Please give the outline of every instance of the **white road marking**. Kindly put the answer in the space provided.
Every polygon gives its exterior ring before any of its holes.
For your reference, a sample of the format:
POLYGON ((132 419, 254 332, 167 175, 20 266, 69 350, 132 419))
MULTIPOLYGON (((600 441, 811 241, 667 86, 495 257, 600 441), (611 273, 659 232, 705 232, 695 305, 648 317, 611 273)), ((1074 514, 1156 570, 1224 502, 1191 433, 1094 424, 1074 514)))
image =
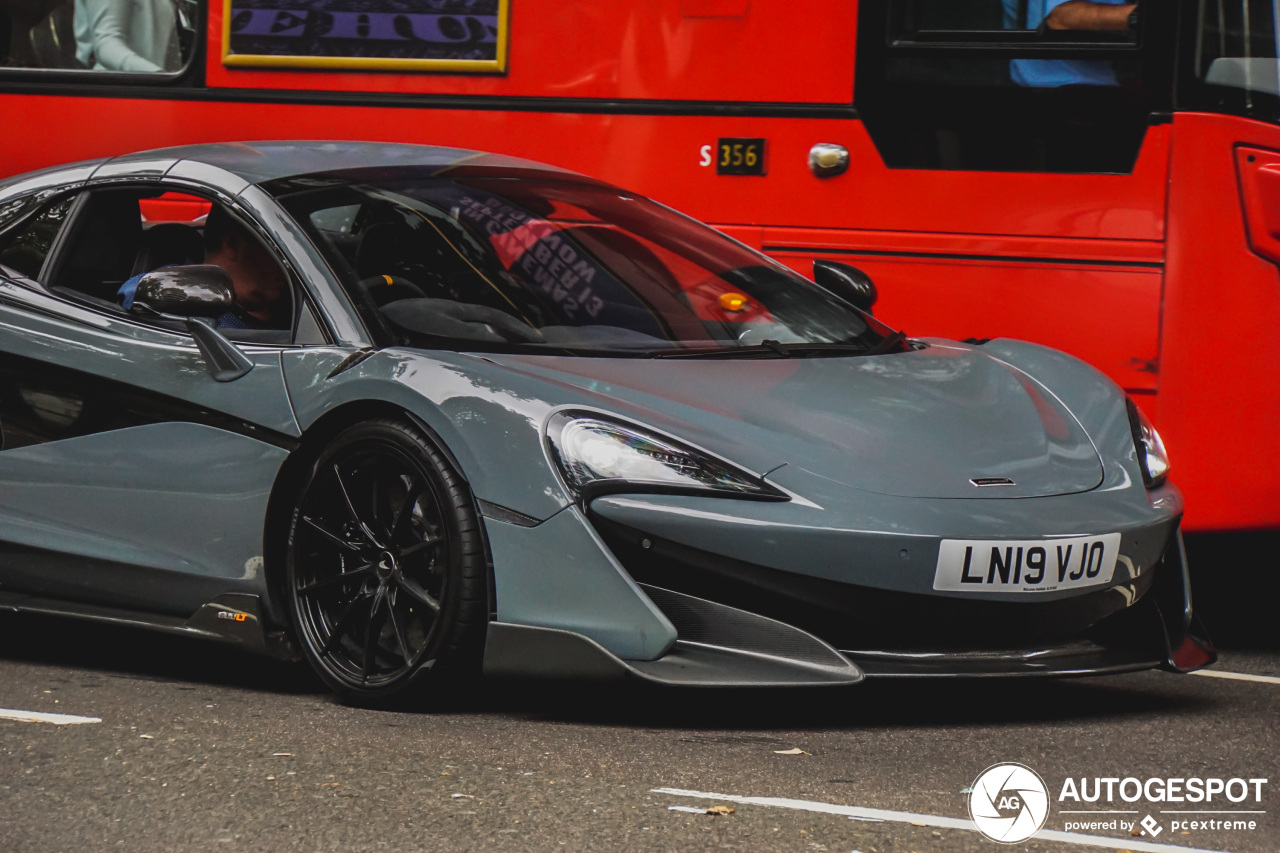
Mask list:
POLYGON ((102 722, 101 718, 8 709, 0 709, 0 719, 7 719, 26 722, 43 722, 58 725, 67 725, 97 723, 102 722))
POLYGON ((1198 670, 1189 674, 1194 675, 1254 682, 1280 685, 1280 677, 1257 675, 1216 670, 1198 670))
MULTIPOLYGON (((785 808, 851 817, 978 832, 971 820, 965 819, 783 798, 753 797, 701 792, 670 788, 657 788, 650 792, 683 797, 726 801, 743 804, 785 808)), ((1042 830, 1032 838, 1146 853, 1224 853, 1218 851, 1130 839, 1110 838, 1053 830, 1042 830)))

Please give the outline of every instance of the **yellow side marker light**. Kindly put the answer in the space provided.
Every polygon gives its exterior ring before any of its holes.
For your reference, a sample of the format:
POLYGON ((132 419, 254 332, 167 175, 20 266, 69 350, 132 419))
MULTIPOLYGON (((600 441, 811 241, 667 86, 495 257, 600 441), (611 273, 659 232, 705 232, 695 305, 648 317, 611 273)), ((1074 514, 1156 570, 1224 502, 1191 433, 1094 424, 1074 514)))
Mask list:
POLYGON ((738 292, 727 292, 721 294, 718 299, 720 307, 727 311, 734 312, 739 312, 745 309, 749 303, 748 297, 738 292))
POLYGON ((382 277, 387 285, 393 285, 394 281, 392 276, 384 274, 382 277))

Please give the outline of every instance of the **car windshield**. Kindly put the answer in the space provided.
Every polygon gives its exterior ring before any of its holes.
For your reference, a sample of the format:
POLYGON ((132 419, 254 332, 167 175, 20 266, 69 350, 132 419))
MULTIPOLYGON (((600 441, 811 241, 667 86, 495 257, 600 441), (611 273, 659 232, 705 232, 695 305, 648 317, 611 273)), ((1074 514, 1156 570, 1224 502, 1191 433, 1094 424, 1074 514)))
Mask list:
POLYGON ((617 355, 800 355, 881 351, 896 343, 892 331, 783 266, 709 228, 650 200, 589 180, 539 171, 465 167, 445 171, 421 169, 365 169, 279 180, 266 186, 317 244, 370 325, 401 345, 428 348, 617 355))

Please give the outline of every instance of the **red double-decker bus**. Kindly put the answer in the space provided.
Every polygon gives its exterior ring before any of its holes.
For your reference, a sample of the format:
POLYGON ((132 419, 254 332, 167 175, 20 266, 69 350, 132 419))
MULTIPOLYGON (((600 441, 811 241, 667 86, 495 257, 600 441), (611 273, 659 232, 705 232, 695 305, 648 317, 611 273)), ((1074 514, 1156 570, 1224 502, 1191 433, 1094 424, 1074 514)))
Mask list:
POLYGON ((1272 354, 1280 336, 1280 93, 1274 0, 1145 0, 1106 29, 1058 29, 1046 17, 1055 0, 866 0, 835 4, 804 0, 562 0, 556 4, 501 0, 0 0, 0 172, 10 174, 67 161, 182 143, 263 138, 392 140, 486 149, 547 161, 626 185, 699 217, 805 272, 818 257, 854 263, 872 276, 880 289, 879 317, 910 332, 963 338, 1009 336, 1042 342, 1087 359, 1126 389, 1159 425, 1189 504, 1184 526, 1191 530, 1280 529, 1280 484, 1267 461, 1280 437, 1280 364, 1272 354))

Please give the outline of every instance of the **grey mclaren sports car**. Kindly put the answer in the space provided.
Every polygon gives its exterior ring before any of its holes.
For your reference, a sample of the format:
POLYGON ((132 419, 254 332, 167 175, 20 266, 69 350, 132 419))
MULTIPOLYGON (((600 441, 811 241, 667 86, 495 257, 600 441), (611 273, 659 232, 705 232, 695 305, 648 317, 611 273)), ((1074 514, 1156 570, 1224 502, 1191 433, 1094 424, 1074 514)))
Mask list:
POLYGON ((272 142, 164 149, 32 173, 0 184, 0 608, 137 624, 308 662, 327 684, 353 702, 398 699, 456 673, 632 679, 670 685, 848 685, 869 677, 1095 674, 1159 667, 1186 672, 1216 656, 1193 613, 1179 524, 1183 506, 1157 433, 1115 384, 1079 360, 1027 342, 909 338, 871 316, 874 287, 855 267, 818 261, 812 280, 640 195, 547 166, 469 151, 388 144, 272 142))

